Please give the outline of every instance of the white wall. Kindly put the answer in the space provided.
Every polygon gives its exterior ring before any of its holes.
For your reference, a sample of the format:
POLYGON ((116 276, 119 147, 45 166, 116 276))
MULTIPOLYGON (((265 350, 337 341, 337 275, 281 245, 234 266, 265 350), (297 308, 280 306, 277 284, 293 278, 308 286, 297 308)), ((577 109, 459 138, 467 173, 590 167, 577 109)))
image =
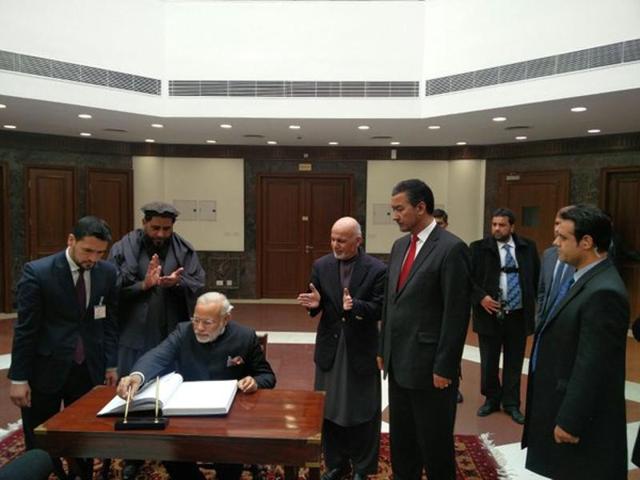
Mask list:
POLYGON ((176 200, 214 200, 217 204, 217 218, 216 222, 204 221, 188 221, 178 216, 174 230, 191 242, 198 251, 244 251, 244 163, 242 159, 228 159, 141 157, 133 157, 134 183, 134 217, 136 226, 140 225, 142 214, 139 208, 146 203, 155 200, 160 200, 172 203, 176 200))
POLYGON ((164 5, 156 0, 0 0, 0 16, 2 23, 0 30, 0 49, 26 54, 158 78, 162 75, 164 44, 164 5))
POLYGON ((466 242, 474 241, 482 236, 482 223, 484 208, 484 182, 485 160, 462 160, 453 162, 432 160, 422 161, 369 161, 367 165, 367 213, 366 250, 370 253, 389 253, 393 242, 402 235, 395 223, 391 220, 385 225, 375 224, 373 220, 375 203, 389 205, 393 186, 401 180, 412 178, 418 178, 426 182, 433 191, 436 208, 444 208, 449 215, 450 230, 466 242))
POLYGON ((424 14, 424 70, 425 78, 432 78, 573 51, 638 38, 640 34, 640 3, 636 0, 620 0, 610 3, 594 0, 426 0, 424 14))

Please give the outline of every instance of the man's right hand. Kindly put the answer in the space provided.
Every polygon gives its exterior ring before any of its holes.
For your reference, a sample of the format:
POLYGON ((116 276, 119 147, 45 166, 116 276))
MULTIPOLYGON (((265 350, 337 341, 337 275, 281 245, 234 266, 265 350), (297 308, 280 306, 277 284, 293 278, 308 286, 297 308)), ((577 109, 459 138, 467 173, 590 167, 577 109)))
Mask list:
POLYGON ((126 400, 129 393, 129 389, 131 389, 131 397, 133 398, 137 392, 142 382, 142 378, 138 375, 132 375, 121 378, 117 388, 117 394, 122 398, 126 400))
POLYGON ((311 282, 309 285, 310 293, 302 293, 298 295, 297 299, 298 303, 304 307, 309 309, 313 309, 318 308, 320 304, 321 298, 320 294, 314 285, 311 282))
POLYGON ((481 305, 487 313, 492 314, 496 313, 499 309, 500 307, 500 303, 492 298, 490 295, 486 295, 481 301, 480 303, 481 305))
POLYGON ((151 259, 149 263, 143 284, 143 289, 147 290, 159 284, 161 276, 161 267, 159 258, 157 254, 154 254, 151 259))
POLYGON ((379 370, 384 370, 384 360, 382 356, 376 356, 376 362, 379 370))
POLYGON ((12 383, 10 387, 10 397, 12 402, 17 406, 21 408, 26 407, 31 407, 31 391, 30 387, 28 383, 20 384, 14 384, 12 383))

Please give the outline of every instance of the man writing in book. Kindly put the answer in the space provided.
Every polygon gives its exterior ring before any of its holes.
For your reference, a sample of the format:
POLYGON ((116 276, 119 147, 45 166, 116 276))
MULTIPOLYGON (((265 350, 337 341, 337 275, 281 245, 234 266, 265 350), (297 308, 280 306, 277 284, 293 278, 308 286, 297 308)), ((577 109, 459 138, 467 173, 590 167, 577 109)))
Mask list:
MULTIPOLYGON (((195 313, 190 324, 183 322, 160 344, 145 354, 134 364, 130 375, 122 378, 118 386, 118 393, 122 398, 126 398, 130 390, 133 397, 143 383, 175 369, 187 381, 218 380, 237 379, 239 391, 247 394, 255 392, 259 388, 274 388, 276 381, 274 373, 266 359, 260 346, 254 330, 230 321, 233 307, 223 294, 216 292, 209 292, 200 296, 196 302, 195 313)), ((187 462, 163 462, 171 478, 175 480, 205 479, 195 463, 187 462)), ((233 464, 216 464, 217 477, 223 480, 238 480, 243 466, 233 464)))

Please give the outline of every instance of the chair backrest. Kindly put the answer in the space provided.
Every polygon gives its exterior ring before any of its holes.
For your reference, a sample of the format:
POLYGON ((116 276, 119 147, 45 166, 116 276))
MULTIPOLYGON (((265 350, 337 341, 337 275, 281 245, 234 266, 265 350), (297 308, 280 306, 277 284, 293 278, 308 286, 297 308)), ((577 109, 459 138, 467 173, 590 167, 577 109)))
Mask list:
POLYGON ((265 358, 267 357, 267 352, 268 334, 266 333, 262 333, 260 334, 256 334, 257 338, 258 338, 258 342, 264 354, 265 358))

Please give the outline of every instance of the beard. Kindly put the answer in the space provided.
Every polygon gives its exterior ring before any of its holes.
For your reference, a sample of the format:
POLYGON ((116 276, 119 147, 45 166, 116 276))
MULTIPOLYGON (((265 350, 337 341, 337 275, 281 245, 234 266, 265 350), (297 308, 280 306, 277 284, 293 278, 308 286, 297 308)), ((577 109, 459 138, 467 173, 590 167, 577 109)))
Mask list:
POLYGON ((215 341, 223 332, 224 334, 225 326, 222 326, 216 331, 215 332, 202 335, 195 333, 196 339, 199 343, 209 343, 215 341))

